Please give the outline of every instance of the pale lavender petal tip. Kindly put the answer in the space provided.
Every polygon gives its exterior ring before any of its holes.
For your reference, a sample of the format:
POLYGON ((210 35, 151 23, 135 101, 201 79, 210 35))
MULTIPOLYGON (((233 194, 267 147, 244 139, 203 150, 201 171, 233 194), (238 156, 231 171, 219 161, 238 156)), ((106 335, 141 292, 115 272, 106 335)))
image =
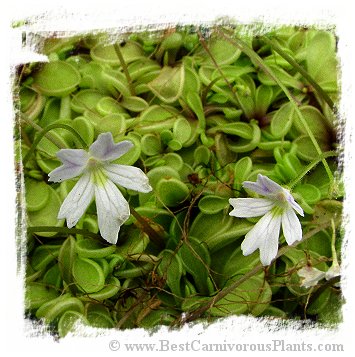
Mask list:
POLYGON ((258 194, 260 194, 266 196, 272 195, 282 190, 281 186, 264 175, 258 174, 257 180, 256 182, 248 181, 244 181, 243 186, 245 188, 253 191, 258 194))
POLYGON ((303 217, 304 217, 304 212, 301 206, 296 202, 291 194, 290 194, 287 200, 288 200, 288 201, 293 209, 299 214, 303 217))
POLYGON ((89 150, 92 156, 102 161, 111 161, 116 159, 120 157, 129 151, 134 145, 131 141, 126 140, 115 144, 113 140, 112 133, 108 131, 107 133, 103 133, 99 135, 96 141, 90 146, 89 150))
POLYGON ((61 182, 65 180, 74 178, 82 174, 86 166, 88 158, 88 154, 85 150, 79 149, 62 149, 57 153, 57 157, 61 160, 63 164, 49 173, 49 181, 54 182, 61 182))

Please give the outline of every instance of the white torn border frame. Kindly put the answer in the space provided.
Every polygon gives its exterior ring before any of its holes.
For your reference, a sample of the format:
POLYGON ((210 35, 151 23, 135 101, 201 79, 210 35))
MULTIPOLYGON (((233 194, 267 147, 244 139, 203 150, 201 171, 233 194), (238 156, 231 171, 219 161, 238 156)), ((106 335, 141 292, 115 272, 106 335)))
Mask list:
MULTIPOLYGON (((0 324, 5 325, 6 335, 11 336, 5 340, 13 347, 21 345, 24 353, 31 356, 31 353, 47 351, 54 355, 70 352, 74 345, 87 355, 112 353, 109 347, 110 340, 115 339, 121 342, 121 348, 124 343, 158 343, 165 339, 178 345, 198 340, 202 343, 226 343, 245 344, 270 343, 274 340, 284 339, 287 344, 304 343, 343 343, 347 352, 351 349, 352 319, 354 312, 354 285, 348 277, 353 277, 355 244, 352 235, 352 220, 350 215, 354 194, 354 185, 350 182, 354 166, 352 134, 354 127, 352 115, 354 108, 353 100, 355 96, 353 87, 354 73, 353 65, 354 47, 351 37, 351 10, 346 6, 340 6, 331 1, 312 1, 303 0, 293 4, 283 1, 249 1, 243 5, 236 1, 221 0, 217 2, 207 1, 178 1, 174 3, 170 1, 132 1, 122 2, 100 1, 94 4, 81 2, 72 5, 68 0, 55 5, 48 10, 48 2, 39 1, 40 5, 29 3, 14 11, 10 20, 15 21, 21 20, 22 25, 9 31, 9 48, 8 48, 10 75, 15 66, 22 63, 47 60, 45 56, 35 53, 36 43, 31 40, 33 34, 64 36, 103 30, 117 33, 146 28, 155 29, 187 24, 202 24, 206 25, 229 21, 247 24, 257 23, 267 26, 293 24, 316 25, 320 27, 335 26, 339 41, 339 56, 341 64, 341 85, 342 91, 340 111, 344 135, 345 150, 343 158, 345 170, 346 198, 344 205, 344 213, 346 252, 342 284, 346 303, 343 310, 344 322, 336 329, 321 329, 314 324, 292 321, 283 322, 265 319, 258 319, 246 316, 230 317, 212 324, 202 323, 185 326, 181 330, 168 331, 165 326, 151 333, 141 329, 123 331, 83 329, 81 334, 91 338, 69 337, 54 345, 53 339, 42 326, 36 326, 23 318, 23 296, 21 274, 16 274, 16 247, 10 243, 6 258, 7 267, 14 267, 14 274, 9 273, 7 289, 12 289, 14 295, 6 300, 5 320, 0 324), (26 33, 26 42, 22 40, 26 33)), ((11 78, 8 78, 5 88, 7 95, 3 98, 6 102, 4 115, 10 123, 6 122, 7 139, 2 141, 1 153, 9 152, 8 156, 13 157, 12 141, 13 115, 11 91, 11 78)), ((14 186, 13 164, 9 159, 4 170, 10 174, 2 179, 0 187, 6 190, 14 186)), ((6 212, 1 211, 1 217, 9 217, 6 221, 15 223, 15 218, 10 216, 12 211, 5 205, 6 212)), ((14 199, 15 195, 7 193, 4 197, 9 198, 13 207, 12 214, 15 214, 14 199)), ((8 236, 14 235, 14 226, 6 227, 8 236)), ((144 352, 150 356, 156 352, 144 352)), ((311 352, 313 357, 317 352, 311 352)))

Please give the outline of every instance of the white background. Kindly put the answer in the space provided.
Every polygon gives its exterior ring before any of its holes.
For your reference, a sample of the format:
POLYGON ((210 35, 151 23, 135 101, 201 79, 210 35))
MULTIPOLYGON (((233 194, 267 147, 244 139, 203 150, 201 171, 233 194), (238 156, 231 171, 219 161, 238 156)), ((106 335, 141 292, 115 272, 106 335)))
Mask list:
POLYGON ((285 338, 287 343, 343 343, 348 355, 355 345, 353 328, 354 308, 354 254, 355 248, 352 224, 350 214, 353 207, 354 192, 353 175, 354 168, 352 154, 354 147, 350 140, 354 127, 354 64, 354 43, 353 36, 354 12, 351 5, 353 1, 317 1, 311 0, 285 1, 229 1, 225 0, 207 1, 180 0, 176 1, 141 1, 127 0, 106 1, 102 0, 90 1, 75 1, 71 0, 59 1, 33 1, 3 0, 1 4, 0 81, 1 88, 0 95, 0 210, 0 255, 1 268, 0 273, 0 322, 1 326, 0 341, 1 356, 8 352, 12 355, 21 353, 27 356, 41 356, 45 354, 57 356, 75 351, 85 356, 99 355, 103 356, 126 352, 111 352, 108 346, 110 340, 114 338, 122 342, 155 342, 163 338, 169 338, 171 343, 181 343, 198 339, 205 343, 270 343, 272 339, 285 338), (246 24, 257 21, 272 24, 336 24, 339 39, 339 52, 342 68, 342 91, 341 114, 346 120, 346 143, 345 160, 346 192, 345 211, 349 216, 345 218, 348 242, 344 263, 345 268, 344 293, 347 303, 344 308, 344 322, 337 331, 329 331, 314 329, 303 331, 296 331, 292 326, 278 331, 266 327, 263 322, 243 317, 231 318, 226 321, 208 326, 199 325, 170 333, 160 331, 150 336, 142 330, 102 333, 92 330, 92 337, 86 338, 65 339, 58 343, 44 333, 35 330, 31 332, 35 337, 29 337, 32 328, 26 326, 23 318, 22 283, 22 275, 17 273, 15 234, 15 187, 13 157, 13 140, 12 135, 14 122, 11 93, 11 66, 34 58, 34 56, 21 50, 20 32, 11 29, 11 22, 31 18, 33 29, 65 31, 74 30, 85 30, 133 25, 188 23, 200 23, 213 21, 222 16, 228 16, 246 24))

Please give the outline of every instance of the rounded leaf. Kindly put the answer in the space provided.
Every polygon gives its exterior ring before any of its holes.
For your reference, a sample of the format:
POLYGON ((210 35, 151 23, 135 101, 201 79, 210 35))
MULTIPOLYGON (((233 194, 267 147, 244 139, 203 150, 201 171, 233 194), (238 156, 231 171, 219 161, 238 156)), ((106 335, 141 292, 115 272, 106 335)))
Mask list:
POLYGON ((209 50, 208 55, 203 47, 196 55, 200 55, 204 59, 200 62, 204 65, 212 65, 216 62, 219 66, 233 63, 238 59, 241 53, 240 49, 236 46, 227 40, 219 37, 214 37, 209 40, 206 44, 209 50))
POLYGON ((189 189, 187 185, 175 178, 162 178, 158 183, 156 187, 156 191, 159 198, 164 204, 170 207, 174 207, 178 205, 184 201, 188 197, 189 193, 189 189))
POLYGON ((42 279, 42 281, 50 286, 58 288, 58 289, 62 287, 62 283, 63 283, 60 272, 59 267, 60 266, 56 263, 47 270, 42 279))
POLYGON ((45 63, 41 69, 34 75, 33 87, 41 93, 45 95, 52 96, 62 97, 66 96, 75 90, 79 83, 81 79, 80 73, 78 71, 74 66, 67 62, 61 61, 55 61, 53 62, 45 63))
POLYGON ((307 47, 306 56, 306 63, 309 73, 315 80, 324 79, 324 76, 322 76, 322 72, 325 71, 330 74, 335 76, 332 79, 336 81, 336 64, 332 60, 335 56, 336 41, 333 34, 327 31, 319 31, 311 38, 307 47))
POLYGON ((121 287, 121 284, 119 280, 115 277, 111 276, 107 281, 104 287, 104 288, 97 292, 86 294, 79 298, 83 301, 91 301, 93 300, 98 301, 102 301, 110 298, 116 295, 119 291, 121 287))
POLYGON ((58 330, 59 336, 63 338, 64 337, 69 333, 74 333, 75 331, 75 326, 78 326, 78 324, 83 325, 89 325, 89 323, 85 316, 82 313, 75 311, 68 310, 60 318, 58 322, 58 330))
POLYGON ((174 170, 179 171, 183 168, 184 162, 180 155, 179 155, 176 153, 168 153, 163 156, 163 159, 166 165, 173 168, 174 170))
POLYGON ((111 317, 110 312, 105 306, 99 304, 95 304, 91 303, 93 304, 88 304, 86 307, 87 310, 86 315, 90 325, 99 328, 110 328, 114 327, 114 323, 111 317))
POLYGON ((212 315, 221 317, 235 314, 252 313, 256 316, 262 313, 267 307, 270 302, 272 294, 269 284, 262 278, 254 276, 241 284, 229 294, 215 303, 209 310, 212 315))
MULTIPOLYGON (((49 226, 60 227, 64 225, 64 220, 58 220, 57 216, 62 202, 58 194, 52 187, 48 186, 50 193, 49 198, 45 206, 41 209, 37 211, 33 212, 29 212, 28 217, 29 222, 29 226, 49 226)), ((46 237, 50 237, 56 235, 56 232, 37 232, 38 235, 46 237)))
POLYGON ((98 101, 96 105, 96 109, 99 113, 99 114, 104 116, 112 113, 116 113, 127 114, 126 110, 123 108, 117 100, 111 97, 103 97, 98 101))
POLYGON ((236 143, 234 141, 229 143, 228 145, 230 150, 237 153, 246 152, 254 150, 258 145, 260 141, 261 137, 261 131, 259 127, 255 122, 251 122, 250 124, 252 131, 252 136, 251 140, 246 139, 242 137, 243 138, 239 139, 236 143))
POLYGON ((129 64, 128 69, 130 76, 133 81, 137 80, 139 82, 140 78, 145 74, 149 74, 155 71, 160 70, 160 67, 158 63, 148 58, 143 57, 129 64))
MULTIPOLYGON (((113 45, 99 43, 94 47, 92 48, 90 54, 93 59, 97 61, 102 63, 111 65, 116 66, 121 64, 113 45)), ((125 62, 129 63, 137 59, 140 59, 143 55, 143 49, 136 42, 130 41, 126 41, 123 46, 119 45, 122 56, 125 62)))
POLYGON ((39 282, 31 282, 26 284, 25 301, 26 309, 32 310, 38 308, 45 303, 54 299, 58 296, 58 291, 54 288, 43 283, 39 282))
POLYGON ((105 281, 105 277, 103 272, 100 266, 94 261, 90 259, 84 258, 77 258, 73 264, 73 275, 74 281, 78 287, 82 290, 87 293, 91 293, 99 291, 104 287, 105 281))
POLYGON ((202 242, 195 238, 189 237, 181 246, 179 250, 179 254, 181 258, 183 265, 188 272, 193 276, 196 287, 199 292, 208 296, 209 292, 208 285, 207 281, 209 274, 210 257, 209 252, 204 242, 202 242))
MULTIPOLYGON (((89 146, 93 143, 94 139, 94 128, 93 124, 84 117, 80 117, 75 118, 72 122, 72 125, 74 129, 78 132, 87 145, 88 146, 89 146)), ((77 138, 73 138, 76 144, 76 146, 81 148, 81 144, 77 138)))
POLYGON ((211 153, 208 147, 207 147, 203 145, 199 145, 194 151, 194 162, 193 166, 198 166, 196 165, 202 164, 206 165, 208 164, 210 159, 211 153))
MULTIPOLYGON (((54 158, 56 157, 56 153, 58 152, 60 148, 50 140, 44 136, 45 137, 42 137, 36 148, 38 151, 38 153, 40 153, 44 156, 48 158, 49 157, 54 158)), ((69 145, 67 141, 66 141, 61 133, 54 129, 49 132, 50 135, 63 147, 69 147, 69 145)), ((51 161, 59 162, 57 159, 51 161)), ((36 134, 35 137, 36 138, 38 134, 36 134)), ((40 163, 37 164, 40 166, 40 163)))
POLYGON ((25 190, 26 207, 27 211, 31 212, 33 211, 37 211, 43 208, 49 200, 50 192, 49 186, 43 181, 37 181, 29 179, 25 179, 25 190))
POLYGON ((183 93, 184 98, 186 98, 186 97, 189 92, 194 92, 199 93, 200 91, 200 82, 199 78, 197 74, 193 69, 188 67, 189 66, 184 66, 185 68, 185 80, 184 84, 183 93))
POLYGON ((141 142, 141 148, 143 153, 147 155, 152 156, 159 154, 161 152, 162 148, 160 137, 154 134, 146 134, 142 137, 141 142))
POLYGON ((174 178, 178 180, 180 179, 180 176, 178 172, 173 168, 169 166, 160 166, 155 168, 154 168, 147 173, 151 186, 152 186, 155 190, 157 185, 160 180, 165 178, 166 179, 174 178))
POLYGON ((82 302, 77 298, 65 295, 63 295, 46 303, 39 308, 36 313, 36 318, 44 318, 48 324, 57 319, 61 316, 67 311, 76 311, 80 313, 84 313, 84 306, 82 302))
POLYGON ((183 269, 181 259, 176 253, 170 250, 164 249, 159 255, 160 261, 157 267, 157 272, 161 277, 166 279, 166 282, 172 293, 178 296, 182 296, 181 295, 180 281, 183 273, 183 269))
POLYGON ((30 108, 35 102, 37 97, 37 93, 31 89, 26 87, 22 87, 19 92, 20 106, 22 112, 25 112, 30 109, 30 108))
POLYGON ((143 122, 156 122, 165 121, 169 119, 178 117, 179 113, 178 112, 174 107, 170 106, 152 105, 143 111, 140 115, 140 121, 143 122))
POLYGON ((182 147, 182 143, 179 141, 175 139, 172 139, 170 142, 169 140, 168 147, 171 149, 175 151, 179 151, 182 147))
POLYGON ((173 49, 178 48, 182 45, 183 38, 181 33, 175 32, 165 37, 161 43, 161 47, 165 50, 173 49))
MULTIPOLYGON (((320 111, 316 108, 312 106, 307 105, 300 108, 300 112, 301 112, 304 119, 309 127, 311 131, 315 136, 323 138, 323 140, 326 140, 328 136, 328 121, 320 111)), ((305 135, 309 135, 302 121, 297 114, 294 119, 294 126, 297 131, 300 135, 304 134, 305 135)))
POLYGON ((192 131, 192 129, 189 122, 184 118, 179 118, 174 122, 173 127, 173 131, 174 139, 178 141, 182 144, 186 143, 189 139, 191 135, 192 131))
POLYGON ((101 243, 101 242, 91 239, 82 239, 76 243, 76 251, 80 257, 89 258, 104 258, 112 254, 116 251, 116 246, 114 245, 106 246, 101 243))
MULTIPOLYGON (((311 161, 316 159, 320 156, 319 155, 310 137, 306 135, 303 135, 294 140, 295 145, 296 143, 297 145, 297 156, 301 159, 307 161, 311 161)), ((322 152, 326 152, 330 149, 328 143, 321 138, 317 137, 315 137, 320 148, 322 152)))
POLYGON ((321 193, 319 189, 315 186, 310 184, 302 184, 297 186, 296 186, 293 191, 301 195, 305 201, 309 204, 314 204, 321 200, 321 193))
POLYGON ((183 90, 185 74, 183 66, 171 67, 166 66, 161 69, 159 76, 152 81, 147 85, 157 97, 165 103, 172 103, 176 101, 181 95, 183 90))
POLYGON ((105 98, 105 95, 95 89, 86 89, 78 92, 72 99, 71 103, 71 107, 75 112, 82 113, 89 109, 90 110, 94 109, 96 107, 97 103, 100 99, 105 98))
POLYGON ((114 137, 120 134, 124 134, 126 130, 126 120, 123 115, 124 114, 118 113, 113 113, 106 115, 100 120, 95 128, 96 132, 100 133, 104 133, 111 132, 114 137))
POLYGON ((250 174, 252 170, 252 166, 253 164, 251 159, 249 156, 245 156, 245 157, 240 159, 235 165, 234 170, 234 183, 237 189, 240 189, 242 184, 247 178, 250 174))
POLYGON ((285 104, 278 110, 276 112, 272 118, 270 126, 270 130, 272 135, 276 138, 282 138, 287 134, 291 127, 296 117, 294 104, 290 102, 285 104))
POLYGON ((76 257, 76 246, 75 248, 76 242, 74 238, 75 237, 69 236, 63 243, 59 251, 58 259, 59 269, 63 280, 66 284, 70 284, 73 281, 72 276, 72 268, 74 261, 76 257))
POLYGON ((272 86, 268 86, 261 84, 257 89, 255 95, 255 111, 259 114, 257 115, 261 117, 265 115, 274 98, 274 91, 272 86))
POLYGON ((120 102, 120 105, 124 108, 130 111, 135 112, 141 112, 148 108, 149 106, 147 102, 142 98, 134 96, 130 96, 130 97, 125 96, 120 102))
POLYGON ((229 207, 229 204, 228 199, 221 197, 212 195, 208 195, 206 196, 205 196, 199 201, 198 206, 201 212, 207 214, 214 214, 219 212, 229 207))

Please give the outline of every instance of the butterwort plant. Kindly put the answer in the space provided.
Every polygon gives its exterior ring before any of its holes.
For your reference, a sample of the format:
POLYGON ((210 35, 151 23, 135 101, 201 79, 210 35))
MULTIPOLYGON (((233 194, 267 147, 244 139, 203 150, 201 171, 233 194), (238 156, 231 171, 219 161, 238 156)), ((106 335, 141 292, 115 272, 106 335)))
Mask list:
POLYGON ((115 144, 111 132, 100 134, 95 142, 90 146, 88 151, 81 149, 60 149, 56 155, 63 164, 49 173, 49 181, 60 182, 80 176, 78 181, 63 202, 58 213, 58 219, 66 219, 68 228, 74 227, 85 212, 94 198, 96 203, 99 230, 103 238, 110 243, 115 244, 118 239, 118 234, 121 226, 130 216, 129 204, 115 184, 133 190, 145 193, 152 191, 148 178, 141 169, 132 166, 115 164, 111 162, 126 153, 134 146, 132 142, 126 140, 115 144))
POLYGON ((260 254, 260 260, 263 265, 269 265, 276 256, 278 251, 278 247, 280 228, 282 225, 283 234, 288 245, 290 245, 302 239, 302 226, 295 212, 302 216, 304 215, 303 210, 295 200, 289 190, 284 188, 266 176, 258 174, 256 182, 246 181, 243 182, 243 187, 265 197, 259 198, 232 198, 228 201, 234 208, 229 214, 232 216, 243 218, 257 217, 263 216, 250 231, 246 235, 244 240, 241 245, 243 255, 247 256, 259 248, 260 254))

